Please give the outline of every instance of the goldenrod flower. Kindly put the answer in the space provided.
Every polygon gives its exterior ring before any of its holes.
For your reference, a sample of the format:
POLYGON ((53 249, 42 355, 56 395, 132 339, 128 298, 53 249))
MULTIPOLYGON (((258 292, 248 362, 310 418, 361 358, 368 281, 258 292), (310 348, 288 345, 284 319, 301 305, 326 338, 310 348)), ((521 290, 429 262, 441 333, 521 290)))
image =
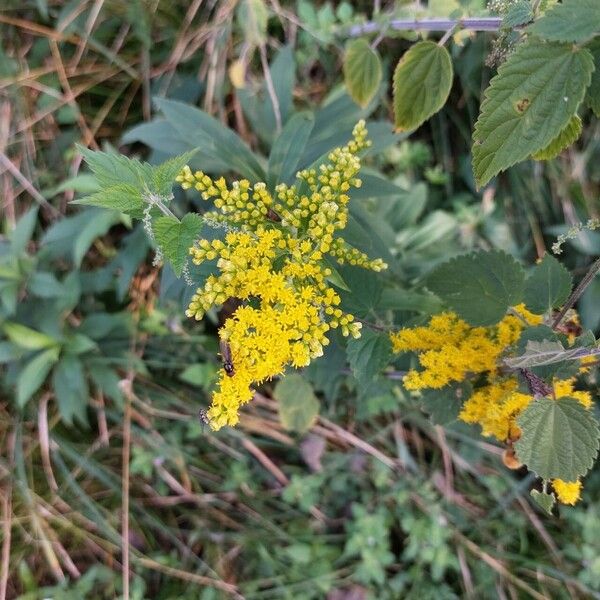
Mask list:
POLYGON ((218 273, 207 278, 203 287, 197 289, 186 312, 187 316, 201 319, 208 310, 232 297, 244 302, 224 324, 219 336, 229 345, 233 373, 221 371, 218 387, 207 415, 214 429, 238 423, 238 408, 252 398, 251 386, 262 383, 282 373, 289 366, 297 368, 307 366, 312 359, 323 354, 323 347, 329 343, 326 332, 338 327, 344 336, 360 337, 361 324, 338 307, 342 299, 327 281, 333 272, 324 260, 326 254, 341 264, 347 263, 377 271, 387 267, 380 259, 373 260, 334 235, 347 225, 349 191, 362 185, 358 175, 360 163, 357 153, 368 146, 365 124, 361 120, 353 130, 353 138, 346 146, 332 150, 325 165, 297 173, 302 185, 277 185, 274 199, 263 182, 252 185, 246 180, 236 181, 229 188, 223 178, 214 181, 200 170, 194 173, 186 166, 177 178, 184 189, 196 188, 205 200, 213 199, 217 210, 204 214, 205 221, 227 227, 228 232, 223 240, 200 240, 189 251, 196 265, 215 260, 218 273))
MULTIPOLYGON (((391 335, 393 349, 397 352, 413 351, 418 353, 421 370, 411 370, 404 379, 403 384, 406 389, 415 390, 426 388, 440 388, 454 381, 462 381, 468 373, 477 373, 492 372, 496 370, 499 357, 505 350, 519 339, 524 324, 518 317, 508 314, 496 327, 471 327, 454 313, 446 312, 432 317, 428 326, 401 330, 391 335)), ((514 307, 522 316, 521 307, 514 307)))
POLYGON ((554 479, 552 482, 553 487, 559 501, 564 504, 573 505, 580 499, 582 486, 581 481, 578 480, 574 482, 566 482, 559 479, 554 479))

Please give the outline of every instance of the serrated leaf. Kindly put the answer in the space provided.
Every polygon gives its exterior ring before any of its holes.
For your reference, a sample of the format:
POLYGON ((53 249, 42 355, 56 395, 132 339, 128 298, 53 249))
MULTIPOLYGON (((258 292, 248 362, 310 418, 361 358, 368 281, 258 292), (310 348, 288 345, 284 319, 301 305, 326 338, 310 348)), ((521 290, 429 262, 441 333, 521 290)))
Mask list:
POLYGON ((547 340, 541 341, 535 341, 531 340, 527 342, 525 353, 520 356, 512 358, 508 358, 504 360, 505 364, 511 368, 516 369, 521 369, 549 365, 571 360, 578 360, 583 356, 587 356, 589 352, 588 348, 580 347, 565 348, 560 342, 547 340))
POLYGON ((156 241, 162 250, 166 258, 170 261, 177 276, 181 275, 190 249, 198 238, 203 225, 202 217, 198 214, 194 213, 187 213, 180 222, 174 217, 167 216, 158 218, 154 221, 152 226, 156 241))
POLYGON ((89 393, 81 361, 72 355, 65 355, 59 362, 54 369, 53 378, 53 387, 61 418, 66 424, 72 424, 74 416, 83 423, 87 423, 86 414, 87 401, 89 393))
POLYGON ((57 340, 47 335, 20 324, 11 322, 6 322, 3 327, 4 332, 8 338, 10 340, 19 347, 30 350, 36 350, 53 347, 59 344, 57 340))
POLYGON ((117 185, 126 184, 132 186, 136 189, 144 189, 144 184, 148 185, 152 178, 152 169, 151 165, 127 157, 123 155, 98 151, 93 151, 78 145, 77 148, 94 174, 99 185, 103 188, 108 188, 117 185))
POLYGON ((596 38, 588 47, 593 56, 595 69, 592 75, 591 83, 586 93, 586 103, 591 109, 596 117, 600 119, 600 38, 596 38))
POLYGON ((524 272, 521 266, 513 257, 499 250, 485 252, 481 251, 457 257, 437 267, 426 279, 426 286, 440 298, 461 317, 474 326, 493 325, 501 320, 509 307, 518 304, 522 299, 524 280, 524 272))
POLYGON ((563 0, 561 4, 556 4, 534 23, 527 28, 527 32, 551 41, 566 42, 580 42, 590 39, 600 32, 600 3, 596 0, 563 0))
POLYGON ((521 438, 514 444, 517 458, 543 479, 561 479, 565 481, 575 481, 586 473, 592 466, 598 450, 600 433, 597 422, 592 413, 573 398, 566 397, 556 400, 545 397, 540 397, 531 402, 516 420, 522 432, 521 438))
POLYGON ((356 40, 349 42, 346 48, 343 65, 344 82, 350 96, 360 107, 366 107, 376 94, 382 78, 382 70, 381 61, 378 52, 372 48, 365 39, 361 38, 356 40))
POLYGON ((53 364, 57 361, 60 351, 59 347, 53 347, 37 354, 21 371, 17 379, 17 390, 16 399, 19 407, 23 407, 31 397, 41 386, 44 382, 53 364))
POLYGON ((555 494, 550 494, 538 491, 534 489, 535 490, 531 490, 530 495, 535 503, 543 510, 548 514, 552 515, 552 510, 556 502, 555 494))
POLYGON ((348 342, 347 351, 348 360, 353 373, 358 381, 366 383, 372 380, 389 363, 392 352, 390 339, 387 333, 378 332, 367 329, 362 332, 361 338, 356 339, 352 339, 348 342))
POLYGON ((314 394, 312 386, 305 378, 298 374, 290 374, 278 382, 274 390, 274 395, 278 402, 280 421, 287 430, 295 431, 299 433, 303 433, 309 429, 314 424, 319 412, 319 403, 314 394))
POLYGON ((458 384, 453 384, 440 389, 433 389, 424 391, 422 395, 422 404, 424 409, 429 415, 432 422, 437 425, 446 425, 456 420, 460 412, 465 401, 469 398, 472 393, 472 387, 470 383, 466 381, 458 384))
POLYGON ((72 201, 71 204, 94 206, 114 210, 125 213, 143 210, 144 204, 140 190, 133 185, 121 183, 123 184, 113 185, 107 188, 86 197, 72 201))
POLYGON ((166 161, 158 166, 153 168, 152 180, 153 186, 153 191, 166 199, 171 195, 176 176, 180 173, 183 167, 187 165, 192 157, 200 150, 196 148, 166 161))
POLYGON ((528 0, 520 0, 510 5, 502 20, 502 28, 512 28, 520 26, 530 22, 534 16, 531 4, 528 0))
POLYGON ((523 299, 528 309, 535 314, 544 314, 555 308, 562 306, 569 297, 572 287, 572 277, 567 269, 553 256, 546 254, 540 263, 535 266, 531 275, 526 280, 523 299))
POLYGON ((415 44, 403 55, 396 67, 393 79, 393 100, 396 131, 403 131, 415 129, 441 109, 447 100, 452 85, 453 75, 453 69, 450 56, 446 48, 431 41, 423 41, 415 44))
POLYGON ((570 146, 580 137, 582 130, 582 121, 578 115, 574 115, 566 126, 555 139, 550 142, 548 146, 537 152, 531 155, 534 160, 550 160, 555 158, 561 154, 561 152, 570 146))
MULTIPOLYGON (((567 342, 566 337, 560 335, 546 325, 538 325, 524 329, 518 342, 516 353, 520 356, 515 357, 517 361, 522 359, 519 357, 527 354, 527 347, 530 342, 538 343, 551 342, 556 342, 561 343, 563 350, 567 342)), ((558 362, 537 366, 531 366, 525 367, 538 377, 550 384, 554 378, 562 379, 566 379, 575 375, 579 368, 578 361, 574 360, 558 360, 558 362)))
POLYGON ((493 176, 546 147, 561 133, 575 113, 583 98, 591 79, 593 60, 589 50, 574 47, 570 44, 550 43, 531 38, 517 48, 501 66, 487 89, 473 136, 473 168, 478 187, 485 185, 493 176))

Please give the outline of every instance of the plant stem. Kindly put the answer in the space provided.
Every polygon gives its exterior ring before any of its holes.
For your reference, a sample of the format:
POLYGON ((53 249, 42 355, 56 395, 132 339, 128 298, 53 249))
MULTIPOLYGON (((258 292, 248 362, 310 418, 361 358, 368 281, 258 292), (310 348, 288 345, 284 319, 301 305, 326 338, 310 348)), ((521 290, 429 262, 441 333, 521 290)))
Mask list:
POLYGON ((448 29, 441 39, 440 40, 439 39, 438 46, 443 47, 448 40, 458 28, 458 24, 448 29))
POLYGON ((349 28, 347 33, 349 37, 355 37, 380 31, 384 28, 387 28, 398 31, 409 31, 413 30, 428 31, 446 31, 456 28, 468 29, 474 31, 499 31, 502 21, 502 17, 467 17, 460 19, 446 19, 434 18, 412 19, 392 19, 386 23, 382 23, 371 21, 361 24, 355 25, 349 28))
POLYGON ((267 90, 273 106, 273 110, 276 124, 276 131, 279 132, 282 128, 282 120, 280 106, 278 97, 276 93, 267 58, 266 48, 264 44, 261 44, 259 48, 261 62, 265 79, 267 90))
POLYGON ((121 509, 122 513, 121 517, 122 521, 122 558, 123 600, 129 600, 130 596, 130 558, 129 535, 129 471, 131 440, 131 408, 133 393, 133 375, 131 372, 127 378, 121 382, 121 388, 125 399, 123 427, 122 468, 122 505, 121 509))
POLYGON ((573 292, 557 316, 552 324, 552 329, 556 329, 559 325, 569 309, 571 309, 583 294, 585 290, 600 270, 600 259, 597 259, 590 267, 587 273, 573 292))

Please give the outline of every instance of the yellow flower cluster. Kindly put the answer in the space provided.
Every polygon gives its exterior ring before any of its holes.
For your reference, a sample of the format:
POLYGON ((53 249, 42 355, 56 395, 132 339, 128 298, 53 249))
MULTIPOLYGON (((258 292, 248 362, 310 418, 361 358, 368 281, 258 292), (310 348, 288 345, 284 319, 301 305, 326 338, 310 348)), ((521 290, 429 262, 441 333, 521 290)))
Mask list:
MULTIPOLYGON (((523 328, 527 325, 539 325, 543 317, 530 313, 523 305, 518 305, 494 327, 471 327, 451 311, 433 316, 427 326, 404 329, 390 335, 395 352, 413 351, 417 353, 421 370, 410 370, 402 382, 406 389, 417 390, 428 388, 436 389, 474 375, 485 376, 486 384, 478 388, 464 403, 459 418, 465 422, 480 425, 483 434, 511 444, 520 438, 521 432, 515 420, 534 398, 533 394, 519 392, 519 382, 516 375, 504 375, 498 371, 499 360, 504 353, 519 340, 523 328)), ((590 392, 574 390, 575 378, 553 381, 553 394, 555 398, 569 397, 576 398, 585 408, 590 408, 592 401, 590 392)), ((580 498, 581 482, 566 482, 557 479, 552 482, 559 501, 565 504, 573 504, 580 498)))
POLYGON ((324 346, 328 344, 327 331, 338 327, 344 336, 360 337, 361 324, 339 308, 342 299, 327 281, 333 272, 324 259, 327 254, 340 264, 345 262, 378 271, 387 267, 382 260, 372 260, 334 234, 347 225, 349 190, 360 186, 358 153, 369 145, 365 124, 361 121, 354 127, 352 140, 345 146, 331 151, 327 162, 314 169, 299 171, 300 186, 277 185, 274 199, 263 182, 252 185, 243 179, 228 187, 223 178, 214 181, 201 171, 193 173, 186 166, 177 178, 184 189, 196 188, 205 200, 213 199, 217 210, 204 214, 205 221, 226 226, 229 231, 222 240, 201 240, 189 251, 196 265, 215 260, 218 273, 208 277, 203 287, 197 289, 186 312, 187 316, 201 319, 210 308, 221 305, 231 297, 243 303, 226 321, 219 334, 230 355, 231 368, 221 370, 217 389, 207 416, 213 430, 238 423, 238 408, 253 397, 252 387, 284 372, 287 366, 304 367, 314 358, 322 355, 324 346))
POLYGON ((391 335, 392 347, 396 353, 411 351, 418 353, 422 371, 411 370, 403 380, 403 384, 406 389, 415 390, 426 388, 441 388, 452 382, 463 380, 468 372, 474 374, 495 371, 498 359, 507 347, 515 343, 519 338, 525 321, 532 325, 540 323, 542 318, 527 311, 524 306, 520 305, 514 309, 518 315, 509 314, 495 327, 471 327, 452 312, 446 312, 432 317, 428 326, 401 330, 391 335))
MULTIPOLYGON (((533 395, 524 393, 518 391, 518 379, 514 376, 503 379, 490 375, 488 379, 488 384, 475 391, 465 403, 459 416, 464 422, 477 424, 481 426, 483 435, 492 436, 501 441, 512 439, 518 439, 520 432, 515 422, 516 417, 524 410, 533 399, 533 395)), ((555 398, 571 397, 576 399, 588 409, 591 405, 592 400, 589 392, 574 390, 575 378, 563 380, 555 380, 552 385, 555 398)))

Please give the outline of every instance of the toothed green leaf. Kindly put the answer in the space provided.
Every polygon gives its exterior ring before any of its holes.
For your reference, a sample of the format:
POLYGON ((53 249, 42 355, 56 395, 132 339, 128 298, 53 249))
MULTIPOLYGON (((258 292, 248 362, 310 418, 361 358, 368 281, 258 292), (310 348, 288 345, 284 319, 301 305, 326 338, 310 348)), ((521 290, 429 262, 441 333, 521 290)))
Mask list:
POLYGON ((570 44, 543 42, 534 38, 520 45, 500 68, 487 89, 473 136, 473 167, 477 186, 485 185, 494 176, 548 146, 565 128, 576 112, 590 83, 593 69, 593 58, 587 49, 574 47, 570 44))

